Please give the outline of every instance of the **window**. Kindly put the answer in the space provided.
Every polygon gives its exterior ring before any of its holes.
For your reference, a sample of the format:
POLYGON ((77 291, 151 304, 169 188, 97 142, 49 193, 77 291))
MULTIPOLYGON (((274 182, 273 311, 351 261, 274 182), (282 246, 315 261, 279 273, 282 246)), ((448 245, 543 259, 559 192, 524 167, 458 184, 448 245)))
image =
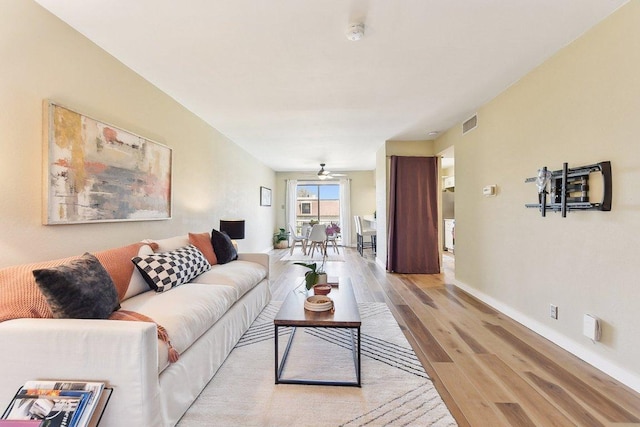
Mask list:
POLYGON ((312 221, 328 224, 332 222, 336 223, 340 222, 340 184, 307 184, 301 184, 297 186, 296 202, 297 208, 296 222, 297 232, 301 232, 302 224, 312 221))
POLYGON ((301 233, 303 223, 313 220, 327 223, 332 222, 338 223, 341 229, 340 238, 340 244, 350 245, 352 223, 350 208, 350 180, 345 178, 338 181, 310 181, 286 180, 286 202, 285 211, 286 223, 292 227, 296 233, 301 233))

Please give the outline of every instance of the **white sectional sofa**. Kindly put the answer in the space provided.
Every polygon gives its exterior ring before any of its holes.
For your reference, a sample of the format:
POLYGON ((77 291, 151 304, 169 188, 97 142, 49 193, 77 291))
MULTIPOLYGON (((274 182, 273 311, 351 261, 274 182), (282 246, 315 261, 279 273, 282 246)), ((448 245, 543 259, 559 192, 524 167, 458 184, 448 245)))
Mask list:
MULTIPOLYGON (((68 379, 106 381, 114 390, 99 427, 146 426, 174 426, 214 375, 241 336, 270 300, 268 276, 269 259, 267 254, 239 254, 238 260, 216 265, 190 282, 159 294, 151 290, 136 294, 129 291, 121 303, 122 308, 148 316, 166 329, 173 345, 181 357, 174 363, 169 362, 166 344, 157 338, 156 323, 137 321, 31 318, 20 318, 0 322, 0 407, 8 404, 20 385, 31 379, 68 379)), ((156 252, 172 250, 190 243, 187 235, 158 241, 156 252)), ((141 273, 135 270, 131 280, 141 273)))

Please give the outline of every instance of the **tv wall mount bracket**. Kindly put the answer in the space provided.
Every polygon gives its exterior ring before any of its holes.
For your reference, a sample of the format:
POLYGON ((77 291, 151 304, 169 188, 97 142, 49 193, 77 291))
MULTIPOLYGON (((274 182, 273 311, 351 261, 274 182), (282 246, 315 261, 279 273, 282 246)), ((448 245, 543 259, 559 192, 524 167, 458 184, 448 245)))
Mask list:
POLYGON ((596 164, 568 169, 568 164, 564 162, 562 170, 549 171, 546 166, 540 169, 537 177, 527 178, 526 183, 535 182, 538 188, 538 203, 524 205, 528 208, 536 208, 540 210, 543 218, 548 210, 562 213, 562 217, 566 217, 567 211, 586 210, 611 211, 612 187, 611 166, 610 161, 604 161, 596 164), (592 173, 600 173, 602 180, 602 200, 596 203, 590 202, 589 181, 592 173), (546 191, 549 185, 550 190, 546 191), (546 199, 549 194, 549 200, 546 199))

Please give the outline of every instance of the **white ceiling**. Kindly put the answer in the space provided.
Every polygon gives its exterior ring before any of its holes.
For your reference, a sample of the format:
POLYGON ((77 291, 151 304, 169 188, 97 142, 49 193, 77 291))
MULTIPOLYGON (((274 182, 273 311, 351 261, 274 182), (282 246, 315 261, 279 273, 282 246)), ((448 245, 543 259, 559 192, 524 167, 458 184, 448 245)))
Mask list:
POLYGON ((36 1, 276 171, 317 170, 323 161, 331 171, 374 169, 376 151, 387 140, 427 140, 431 131, 442 131, 469 117, 474 111, 629 0, 140 0, 36 0, 36 1), (352 42, 344 36, 349 22, 365 23, 365 38, 352 42))

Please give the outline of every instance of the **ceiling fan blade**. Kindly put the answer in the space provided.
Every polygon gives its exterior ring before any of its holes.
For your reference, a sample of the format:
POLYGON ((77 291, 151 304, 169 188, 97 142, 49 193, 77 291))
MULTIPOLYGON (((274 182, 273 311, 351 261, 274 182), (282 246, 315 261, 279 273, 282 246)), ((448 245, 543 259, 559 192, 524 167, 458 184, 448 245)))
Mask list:
POLYGON ((318 172, 317 174, 318 178, 323 180, 328 179, 330 179, 336 177, 342 177, 347 176, 346 174, 338 173, 333 173, 330 171, 325 169, 326 164, 324 163, 320 163, 321 168, 318 172))

